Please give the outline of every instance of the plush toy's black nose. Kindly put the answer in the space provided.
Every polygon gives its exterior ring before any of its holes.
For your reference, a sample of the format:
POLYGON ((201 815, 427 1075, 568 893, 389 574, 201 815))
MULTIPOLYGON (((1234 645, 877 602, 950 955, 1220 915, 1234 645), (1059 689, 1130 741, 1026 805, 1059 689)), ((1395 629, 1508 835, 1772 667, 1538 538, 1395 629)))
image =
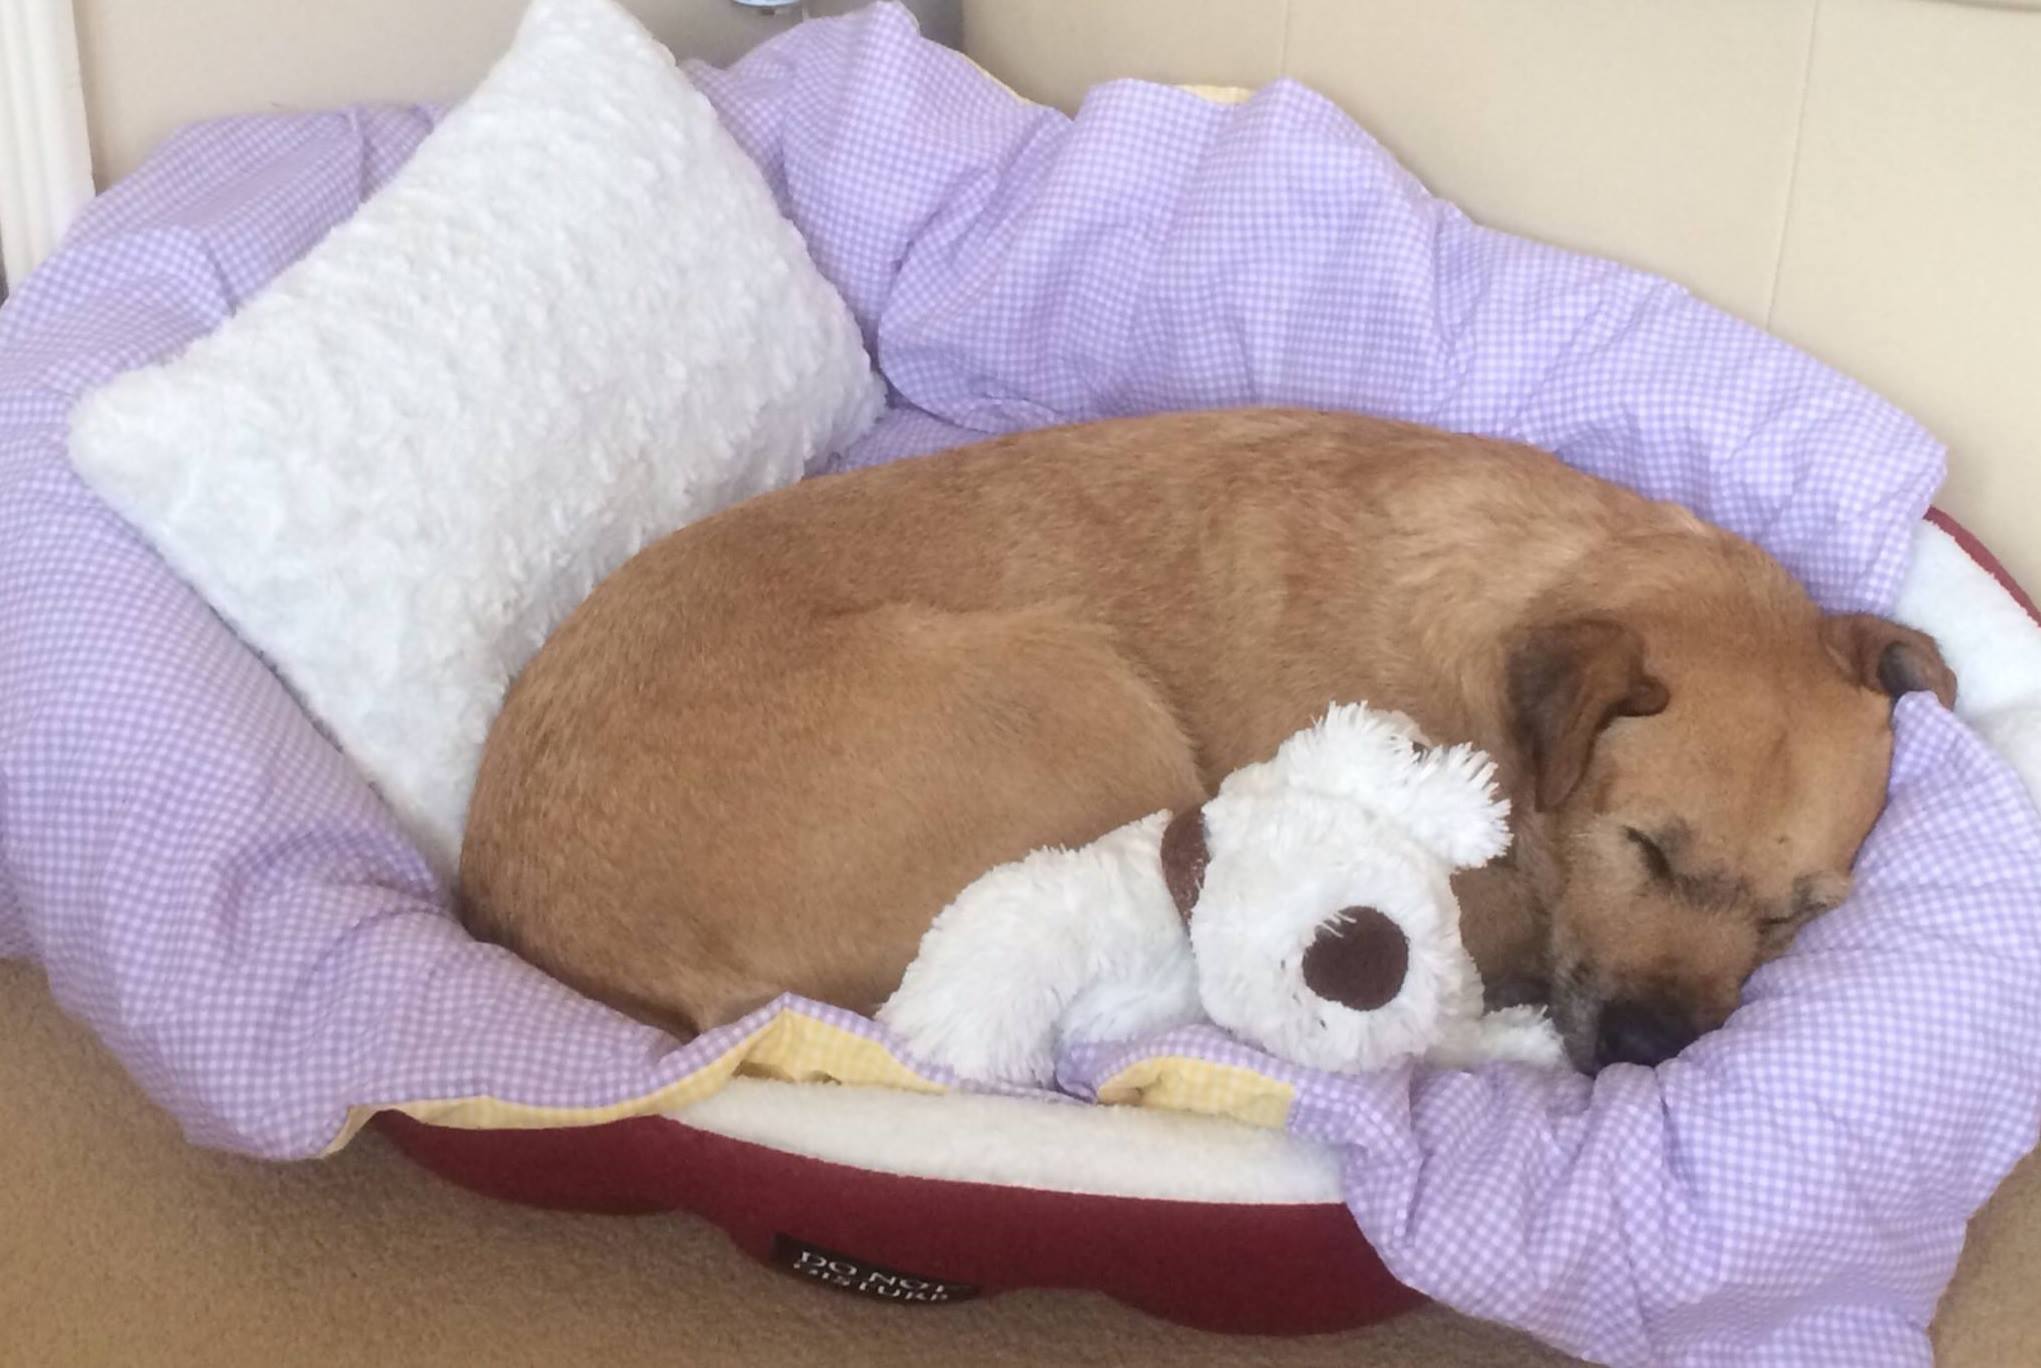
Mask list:
POLYGON ((1301 968, 1306 987, 1321 997, 1359 1011, 1376 1011, 1391 1001, 1401 992, 1408 970, 1410 946, 1400 926, 1380 910, 1367 906, 1346 907, 1318 934, 1303 956, 1301 968))
POLYGON ((1603 1009, 1600 1022, 1597 1053, 1598 1068, 1621 1062, 1654 1066, 1678 1054, 1699 1036, 1687 1015, 1659 1004, 1626 999, 1609 1002, 1603 1009))

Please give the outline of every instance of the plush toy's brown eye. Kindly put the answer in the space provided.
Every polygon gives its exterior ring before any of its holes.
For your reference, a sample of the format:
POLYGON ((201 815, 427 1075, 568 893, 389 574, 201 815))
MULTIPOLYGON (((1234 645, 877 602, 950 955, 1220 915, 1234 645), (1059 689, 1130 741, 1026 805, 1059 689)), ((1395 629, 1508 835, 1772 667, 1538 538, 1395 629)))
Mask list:
POLYGON ((1670 862, 1661 846, 1651 837, 1635 828, 1626 827, 1623 834, 1638 849, 1648 871, 1655 879, 1670 882, 1674 876, 1670 862))

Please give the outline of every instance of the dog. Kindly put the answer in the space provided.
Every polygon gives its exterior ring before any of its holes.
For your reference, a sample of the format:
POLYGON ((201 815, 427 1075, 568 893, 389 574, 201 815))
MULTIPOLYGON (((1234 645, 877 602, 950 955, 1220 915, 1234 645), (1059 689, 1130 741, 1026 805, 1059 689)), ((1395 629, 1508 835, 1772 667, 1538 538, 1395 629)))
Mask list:
POLYGON ((1263 408, 1110 420, 1005 436, 952 452, 804 483, 727 509, 648 546, 597 587, 516 679, 484 750, 461 853, 460 904, 466 925, 586 994, 682 1034, 725 1023, 788 990, 868 1014, 892 993, 935 915, 978 874, 1043 846, 1077 846, 1150 812, 1190 809, 1338 701, 1406 713, 1431 736, 1488 750, 1513 809, 1511 853, 1456 880, 1466 940, 1496 1004, 1545 1001, 1577 1068, 1660 1063, 1730 1016, 1747 976, 1848 893, 1854 856, 1882 810, 1891 760, 1893 698, 1925 689, 1952 705, 1957 684, 1931 638, 1870 614, 1824 615, 1783 568, 1749 542, 1524 446, 1354 415, 1263 408))

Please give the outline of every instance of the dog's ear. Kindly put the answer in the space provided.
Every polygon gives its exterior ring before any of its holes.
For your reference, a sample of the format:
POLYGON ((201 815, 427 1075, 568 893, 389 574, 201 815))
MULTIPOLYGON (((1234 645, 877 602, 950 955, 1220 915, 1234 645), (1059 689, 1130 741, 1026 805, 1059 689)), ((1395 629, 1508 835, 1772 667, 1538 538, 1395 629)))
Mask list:
POLYGON ((1864 686, 1896 699, 1910 692, 1932 692, 1946 708, 1954 708, 1959 683, 1943 659, 1935 641, 1928 635, 1871 614, 1836 614, 1823 619, 1821 633, 1824 646, 1849 677, 1864 686))
POLYGON ((1513 647, 1508 662, 1506 688, 1513 736, 1534 777, 1536 806, 1540 811, 1556 808, 1570 796, 1586 771, 1598 735, 1616 716, 1650 716, 1665 709, 1669 695, 1664 685, 1645 671, 1642 637, 1632 628, 1607 617, 1585 617, 1535 627, 1513 647))

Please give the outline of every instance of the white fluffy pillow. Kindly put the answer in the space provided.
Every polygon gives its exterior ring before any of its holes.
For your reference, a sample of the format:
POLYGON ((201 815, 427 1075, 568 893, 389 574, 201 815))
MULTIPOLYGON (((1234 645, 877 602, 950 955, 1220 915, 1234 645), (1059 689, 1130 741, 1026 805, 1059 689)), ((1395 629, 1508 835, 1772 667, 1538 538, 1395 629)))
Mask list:
POLYGON ((280 673, 375 783, 444 873, 452 867, 481 746, 510 678, 596 582, 652 538, 745 497, 792 482, 875 420, 884 396, 844 302, 818 273, 758 172, 661 45, 612 0, 533 0, 510 51, 377 196, 217 331, 168 364, 127 374, 82 400, 72 422, 75 467, 280 673))

